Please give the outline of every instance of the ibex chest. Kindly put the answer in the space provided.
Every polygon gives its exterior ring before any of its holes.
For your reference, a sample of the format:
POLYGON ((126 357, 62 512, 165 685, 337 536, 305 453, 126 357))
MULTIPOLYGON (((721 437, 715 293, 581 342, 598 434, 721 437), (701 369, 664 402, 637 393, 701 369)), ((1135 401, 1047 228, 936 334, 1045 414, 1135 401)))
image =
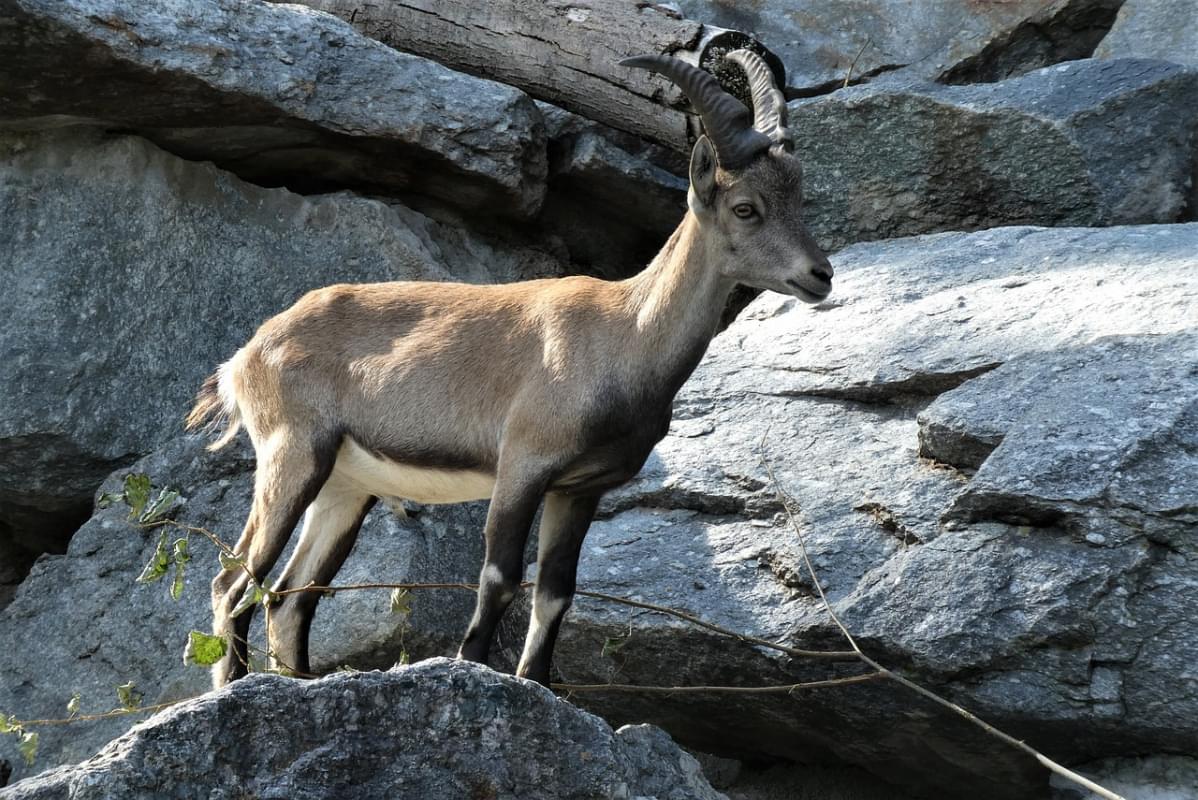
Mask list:
POLYGON ((667 402, 643 407, 616 406, 588 423, 583 449, 562 472, 550 488, 573 493, 585 493, 605 491, 625 483, 637 474, 658 442, 666 435, 671 417, 671 405, 667 402))

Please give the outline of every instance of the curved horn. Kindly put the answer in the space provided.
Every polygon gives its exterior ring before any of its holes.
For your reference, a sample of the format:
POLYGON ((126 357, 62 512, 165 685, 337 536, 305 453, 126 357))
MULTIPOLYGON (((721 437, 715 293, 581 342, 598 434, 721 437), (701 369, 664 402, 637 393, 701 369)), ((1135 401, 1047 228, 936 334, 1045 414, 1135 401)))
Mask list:
POLYGON ((749 49, 739 49, 730 53, 725 57, 739 65, 747 75, 751 91, 754 108, 754 128, 769 137, 774 144, 782 145, 788 152, 794 147, 787 126, 787 108, 784 96, 776 85, 773 72, 761 56, 749 49))
POLYGON ((752 127, 750 111, 744 104, 723 90, 716 79, 707 72, 676 58, 662 55, 631 57, 618 63, 623 66, 645 69, 662 74, 681 88, 700 115, 707 135, 715 148, 719 164, 728 170, 743 167, 764 150, 773 144, 769 137, 752 127))

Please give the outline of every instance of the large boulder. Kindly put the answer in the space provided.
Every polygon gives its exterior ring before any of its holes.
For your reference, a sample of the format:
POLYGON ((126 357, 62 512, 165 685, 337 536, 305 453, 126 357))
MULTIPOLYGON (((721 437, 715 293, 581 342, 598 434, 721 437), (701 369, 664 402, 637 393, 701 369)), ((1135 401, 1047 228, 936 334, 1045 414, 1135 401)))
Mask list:
POLYGON ((703 777, 695 760, 652 726, 624 727, 617 731, 536 684, 494 672, 480 665, 441 659, 387 672, 342 673, 309 683, 275 676, 251 676, 222 690, 164 711, 115 741, 90 760, 25 781, 0 792, 4 800, 84 800, 88 798, 172 798, 206 800, 215 797, 363 800, 385 797, 548 800, 591 800, 595 798, 642 798, 646 800, 721 800, 703 777))
MULTIPOLYGON (((729 628, 800 648, 841 650, 845 645, 817 597, 766 468, 796 502, 801 530, 828 598, 867 651, 1058 759, 1077 764, 1129 752, 1194 752, 1198 745, 1198 682, 1186 665, 1198 658, 1198 572, 1194 314, 1198 304, 1198 225, 1057 230, 1014 228, 857 245, 834 256, 838 282, 832 299, 812 309, 767 292, 720 337, 677 401, 672 429, 637 480, 610 496, 584 547, 579 586, 680 609, 729 628), (1005 437, 976 470, 920 456, 920 432, 940 418, 981 441, 997 426, 1005 437)), ((777 695, 585 693, 577 700, 611 720, 658 723, 689 745, 726 755, 854 763, 912 791, 938 796, 1029 798, 1047 793, 1047 772, 1031 760, 893 684, 881 682, 777 695)), ((851 661, 791 658, 729 640, 670 618, 583 597, 568 615, 556 656, 563 681, 760 686, 834 677, 860 671, 851 661)))
POLYGON ((545 103, 537 103, 545 119, 549 144, 549 190, 544 208, 538 222, 544 230, 560 236, 568 248, 571 263, 591 273, 622 279, 641 270, 657 252, 686 212, 688 159, 672 150, 646 143, 641 139, 545 103))
POLYGON ((1166 546, 1186 548, 1198 522, 1195 488, 1198 481, 1198 363, 1198 331, 1168 335, 1100 338, 1090 344, 1023 355, 937 398, 920 416, 920 455, 963 469, 976 470, 968 485, 946 512, 946 519, 969 522, 990 519, 1047 527, 1059 527, 1096 545, 1117 544, 1134 532, 1166 546))
POLYGON ((1198 5, 1190 0, 1127 0, 1121 8, 1113 26, 1094 52, 1095 58, 1145 58, 1162 59, 1198 67, 1198 5))
POLYGON ((972 230, 1012 224, 1067 226, 1169 222, 1178 220, 1186 204, 1194 166, 1198 120, 1198 72, 1167 62, 1136 60, 1084 60, 1056 66, 998 83, 960 87, 923 83, 895 87, 879 85, 852 87, 825 97, 790 103, 791 125, 805 169, 806 217, 820 242, 833 250, 853 242, 948 230, 972 230))
POLYGON ((1088 57, 1112 23, 1123 0, 1008 0, 981 4, 973 0, 874 0, 852 3, 831 3, 820 0, 766 0, 750 3, 734 3, 723 0, 681 0, 679 6, 689 18, 755 33, 787 66, 789 93, 800 96, 832 90, 849 78, 855 81, 894 74, 948 82, 1004 79, 1062 61, 1088 57))
MULTIPOLYGON (((65 555, 41 557, 0 618, 0 712, 27 719, 61 717, 72 695, 80 695, 83 712, 105 711, 117 705, 116 686, 133 681, 146 706, 198 696, 211 685, 207 670, 184 664, 182 657, 190 630, 210 630, 209 583, 220 567, 215 548, 200 533, 189 536, 192 555, 179 599, 172 600, 164 583, 138 584, 135 579, 152 557, 162 530, 142 528, 128 520, 128 508, 120 503, 100 510, 75 534, 65 555)), ((347 591, 321 601, 312 635, 313 668, 325 673, 349 664, 364 669, 390 666, 403 658, 417 659, 454 653, 474 605, 473 592, 446 590, 413 594, 407 615, 392 613, 387 591, 347 591)), ((485 503, 456 506, 401 519, 380 503, 367 518, 353 552, 339 574, 337 583, 394 582, 475 582, 481 563, 485 503)), ((187 435, 110 477, 100 491, 119 492, 126 472, 147 474, 156 487, 175 487, 182 495, 174 517, 187 525, 207 529, 228 543, 236 541, 248 513, 252 489, 253 454, 244 441, 217 453, 208 452, 201 437, 187 435)), ((134 715, 41 730, 39 754, 32 771, 10 753, 18 775, 85 758, 138 720, 134 715)), ((258 648, 266 647, 260 624, 250 638, 258 648)), ((180 529, 165 529, 171 540, 185 536, 180 529)))
POLYGON ((209 165, 184 161, 139 138, 78 131, 0 134, 0 280, 5 290, 6 312, 0 318, 0 538, 12 538, 31 552, 61 551, 72 530, 87 516, 94 489, 107 473, 174 437, 202 379, 246 341, 261 322, 289 306, 308 290, 332 283, 410 279, 498 281, 558 272, 558 262, 541 252, 487 242, 399 206, 347 195, 304 198, 284 189, 262 189, 209 165))
POLYGON ((387 194, 431 197, 458 207, 518 218, 534 216, 543 200, 546 156, 543 125, 532 100, 516 89, 461 74, 427 60, 398 52, 355 31, 348 23, 300 6, 225 0, 0 0, 0 102, 5 110, 3 125, 55 125, 89 121, 138 132, 186 158, 210 160, 255 182, 319 191, 355 186, 387 194))

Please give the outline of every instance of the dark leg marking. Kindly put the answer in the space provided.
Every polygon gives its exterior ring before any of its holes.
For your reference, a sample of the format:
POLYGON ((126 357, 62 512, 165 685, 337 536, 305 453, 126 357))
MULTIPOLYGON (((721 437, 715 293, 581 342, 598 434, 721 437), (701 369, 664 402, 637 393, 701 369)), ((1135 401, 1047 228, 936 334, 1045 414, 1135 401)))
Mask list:
POLYGON ((538 543, 538 568, 532 617, 517 675, 549 685, 552 653, 564 615, 571 605, 576 587, 576 576, 581 547, 594 515, 600 495, 572 496, 550 493, 546 497, 538 543))

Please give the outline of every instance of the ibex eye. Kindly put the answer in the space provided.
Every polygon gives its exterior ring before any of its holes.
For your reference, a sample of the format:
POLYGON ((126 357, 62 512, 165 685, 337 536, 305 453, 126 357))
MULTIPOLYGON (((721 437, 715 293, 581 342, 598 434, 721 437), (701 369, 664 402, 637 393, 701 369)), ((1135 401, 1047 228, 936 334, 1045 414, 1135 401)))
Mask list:
POLYGON ((734 213, 738 218, 747 219, 754 217, 756 215, 756 211, 752 205, 748 204, 738 204, 733 209, 734 213))

